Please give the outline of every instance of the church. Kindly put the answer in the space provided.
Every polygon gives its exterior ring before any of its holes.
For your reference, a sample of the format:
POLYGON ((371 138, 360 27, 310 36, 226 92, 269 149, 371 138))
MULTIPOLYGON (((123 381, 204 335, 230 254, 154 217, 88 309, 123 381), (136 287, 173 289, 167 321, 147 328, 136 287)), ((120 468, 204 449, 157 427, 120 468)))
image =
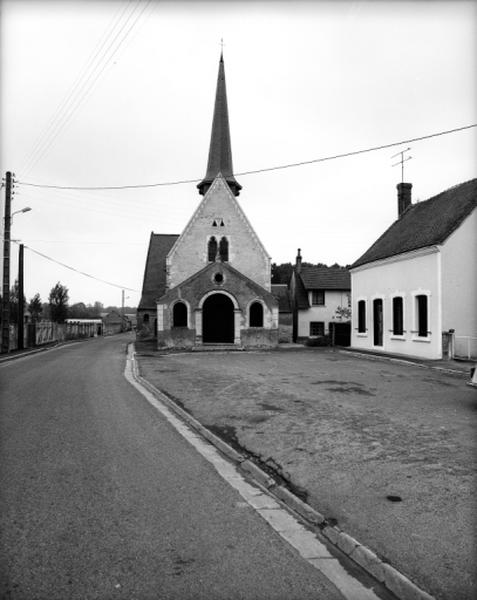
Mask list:
POLYGON ((142 295, 138 308, 138 337, 157 337, 158 348, 182 348, 197 349, 214 346, 237 348, 276 347, 279 340, 279 304, 271 285, 271 260, 237 200, 242 188, 233 175, 232 157, 223 54, 220 58, 208 161, 205 177, 196 187, 203 198, 181 234, 177 235, 151 233, 144 275, 142 295))

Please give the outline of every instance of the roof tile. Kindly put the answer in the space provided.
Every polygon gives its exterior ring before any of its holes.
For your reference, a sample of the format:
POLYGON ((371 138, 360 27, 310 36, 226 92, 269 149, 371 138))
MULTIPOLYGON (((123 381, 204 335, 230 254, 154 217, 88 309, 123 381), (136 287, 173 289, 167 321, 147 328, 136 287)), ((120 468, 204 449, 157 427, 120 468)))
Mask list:
POLYGON ((477 178, 457 185, 423 202, 412 204, 351 267, 354 268, 365 264, 422 248, 441 244, 459 227, 462 222, 477 206, 477 178))
POLYGON ((146 309, 153 310, 156 308, 155 301, 164 294, 166 286, 166 258, 173 245, 180 235, 172 234, 157 234, 151 233, 150 241, 146 263, 143 282, 142 294, 138 309, 146 309))

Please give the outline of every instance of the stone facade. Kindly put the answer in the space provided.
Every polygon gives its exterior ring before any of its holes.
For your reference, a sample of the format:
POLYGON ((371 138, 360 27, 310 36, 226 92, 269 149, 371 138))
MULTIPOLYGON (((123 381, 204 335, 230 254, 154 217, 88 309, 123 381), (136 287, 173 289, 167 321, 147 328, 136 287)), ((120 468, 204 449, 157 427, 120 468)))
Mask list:
POLYGON ((167 281, 172 284, 157 304, 157 335, 159 347, 189 348, 207 343, 216 344, 231 344, 238 347, 272 347, 278 345, 278 301, 270 291, 270 259, 264 249, 223 178, 219 175, 207 192, 200 206, 167 257, 167 281), (213 236, 220 242, 224 237, 228 243, 228 254, 225 258, 217 251, 213 257, 210 253, 210 241, 213 236), (181 307, 175 308, 178 303, 182 303, 181 307))
POLYGON ((244 275, 269 291, 271 287, 271 264, 270 259, 244 213, 229 188, 223 177, 219 175, 208 190, 203 200, 167 257, 167 287, 173 288, 208 264, 208 251, 210 239, 214 237, 219 242, 224 236, 228 244, 228 262, 244 275))

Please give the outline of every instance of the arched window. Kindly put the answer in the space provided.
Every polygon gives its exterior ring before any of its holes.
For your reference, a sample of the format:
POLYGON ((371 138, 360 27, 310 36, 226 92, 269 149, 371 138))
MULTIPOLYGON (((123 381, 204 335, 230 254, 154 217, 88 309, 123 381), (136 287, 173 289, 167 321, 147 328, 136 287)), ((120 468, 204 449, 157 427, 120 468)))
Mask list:
POLYGON ((250 306, 249 317, 249 321, 250 327, 263 327, 263 305, 259 302, 255 302, 250 306))
POLYGON ((208 246, 208 261, 210 262, 214 262, 216 258, 217 252, 217 248, 218 246, 216 238, 213 236, 209 239, 208 246))
POLYGON ((220 261, 227 262, 229 259, 229 246, 228 241, 226 237, 222 237, 220 241, 219 248, 220 261))
POLYGON ((173 308, 173 327, 187 327, 187 306, 182 302, 177 302, 173 308))

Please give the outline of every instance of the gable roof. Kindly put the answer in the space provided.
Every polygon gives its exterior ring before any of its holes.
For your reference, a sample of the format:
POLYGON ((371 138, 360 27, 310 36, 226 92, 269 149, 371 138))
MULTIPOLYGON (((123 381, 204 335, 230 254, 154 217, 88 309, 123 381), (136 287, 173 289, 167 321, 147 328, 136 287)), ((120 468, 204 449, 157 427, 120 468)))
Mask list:
POLYGON ((460 225, 465 218, 477 207, 477 178, 457 185, 423 202, 412 204, 350 268, 354 268, 378 260, 430 246, 442 244, 460 225))
POLYGON ((166 257, 179 236, 175 234, 157 234, 151 233, 149 247, 146 262, 141 299, 137 309, 147 309, 154 310, 156 307, 155 300, 164 294, 166 285, 166 257))
POLYGON ((304 287, 307 290, 315 289, 330 290, 351 290, 351 285, 350 274, 347 268, 340 267, 302 267, 300 274, 304 287))
POLYGON ((271 292, 276 299, 278 300, 279 310, 280 313, 288 312, 292 312, 289 290, 287 284, 271 284, 271 292))

